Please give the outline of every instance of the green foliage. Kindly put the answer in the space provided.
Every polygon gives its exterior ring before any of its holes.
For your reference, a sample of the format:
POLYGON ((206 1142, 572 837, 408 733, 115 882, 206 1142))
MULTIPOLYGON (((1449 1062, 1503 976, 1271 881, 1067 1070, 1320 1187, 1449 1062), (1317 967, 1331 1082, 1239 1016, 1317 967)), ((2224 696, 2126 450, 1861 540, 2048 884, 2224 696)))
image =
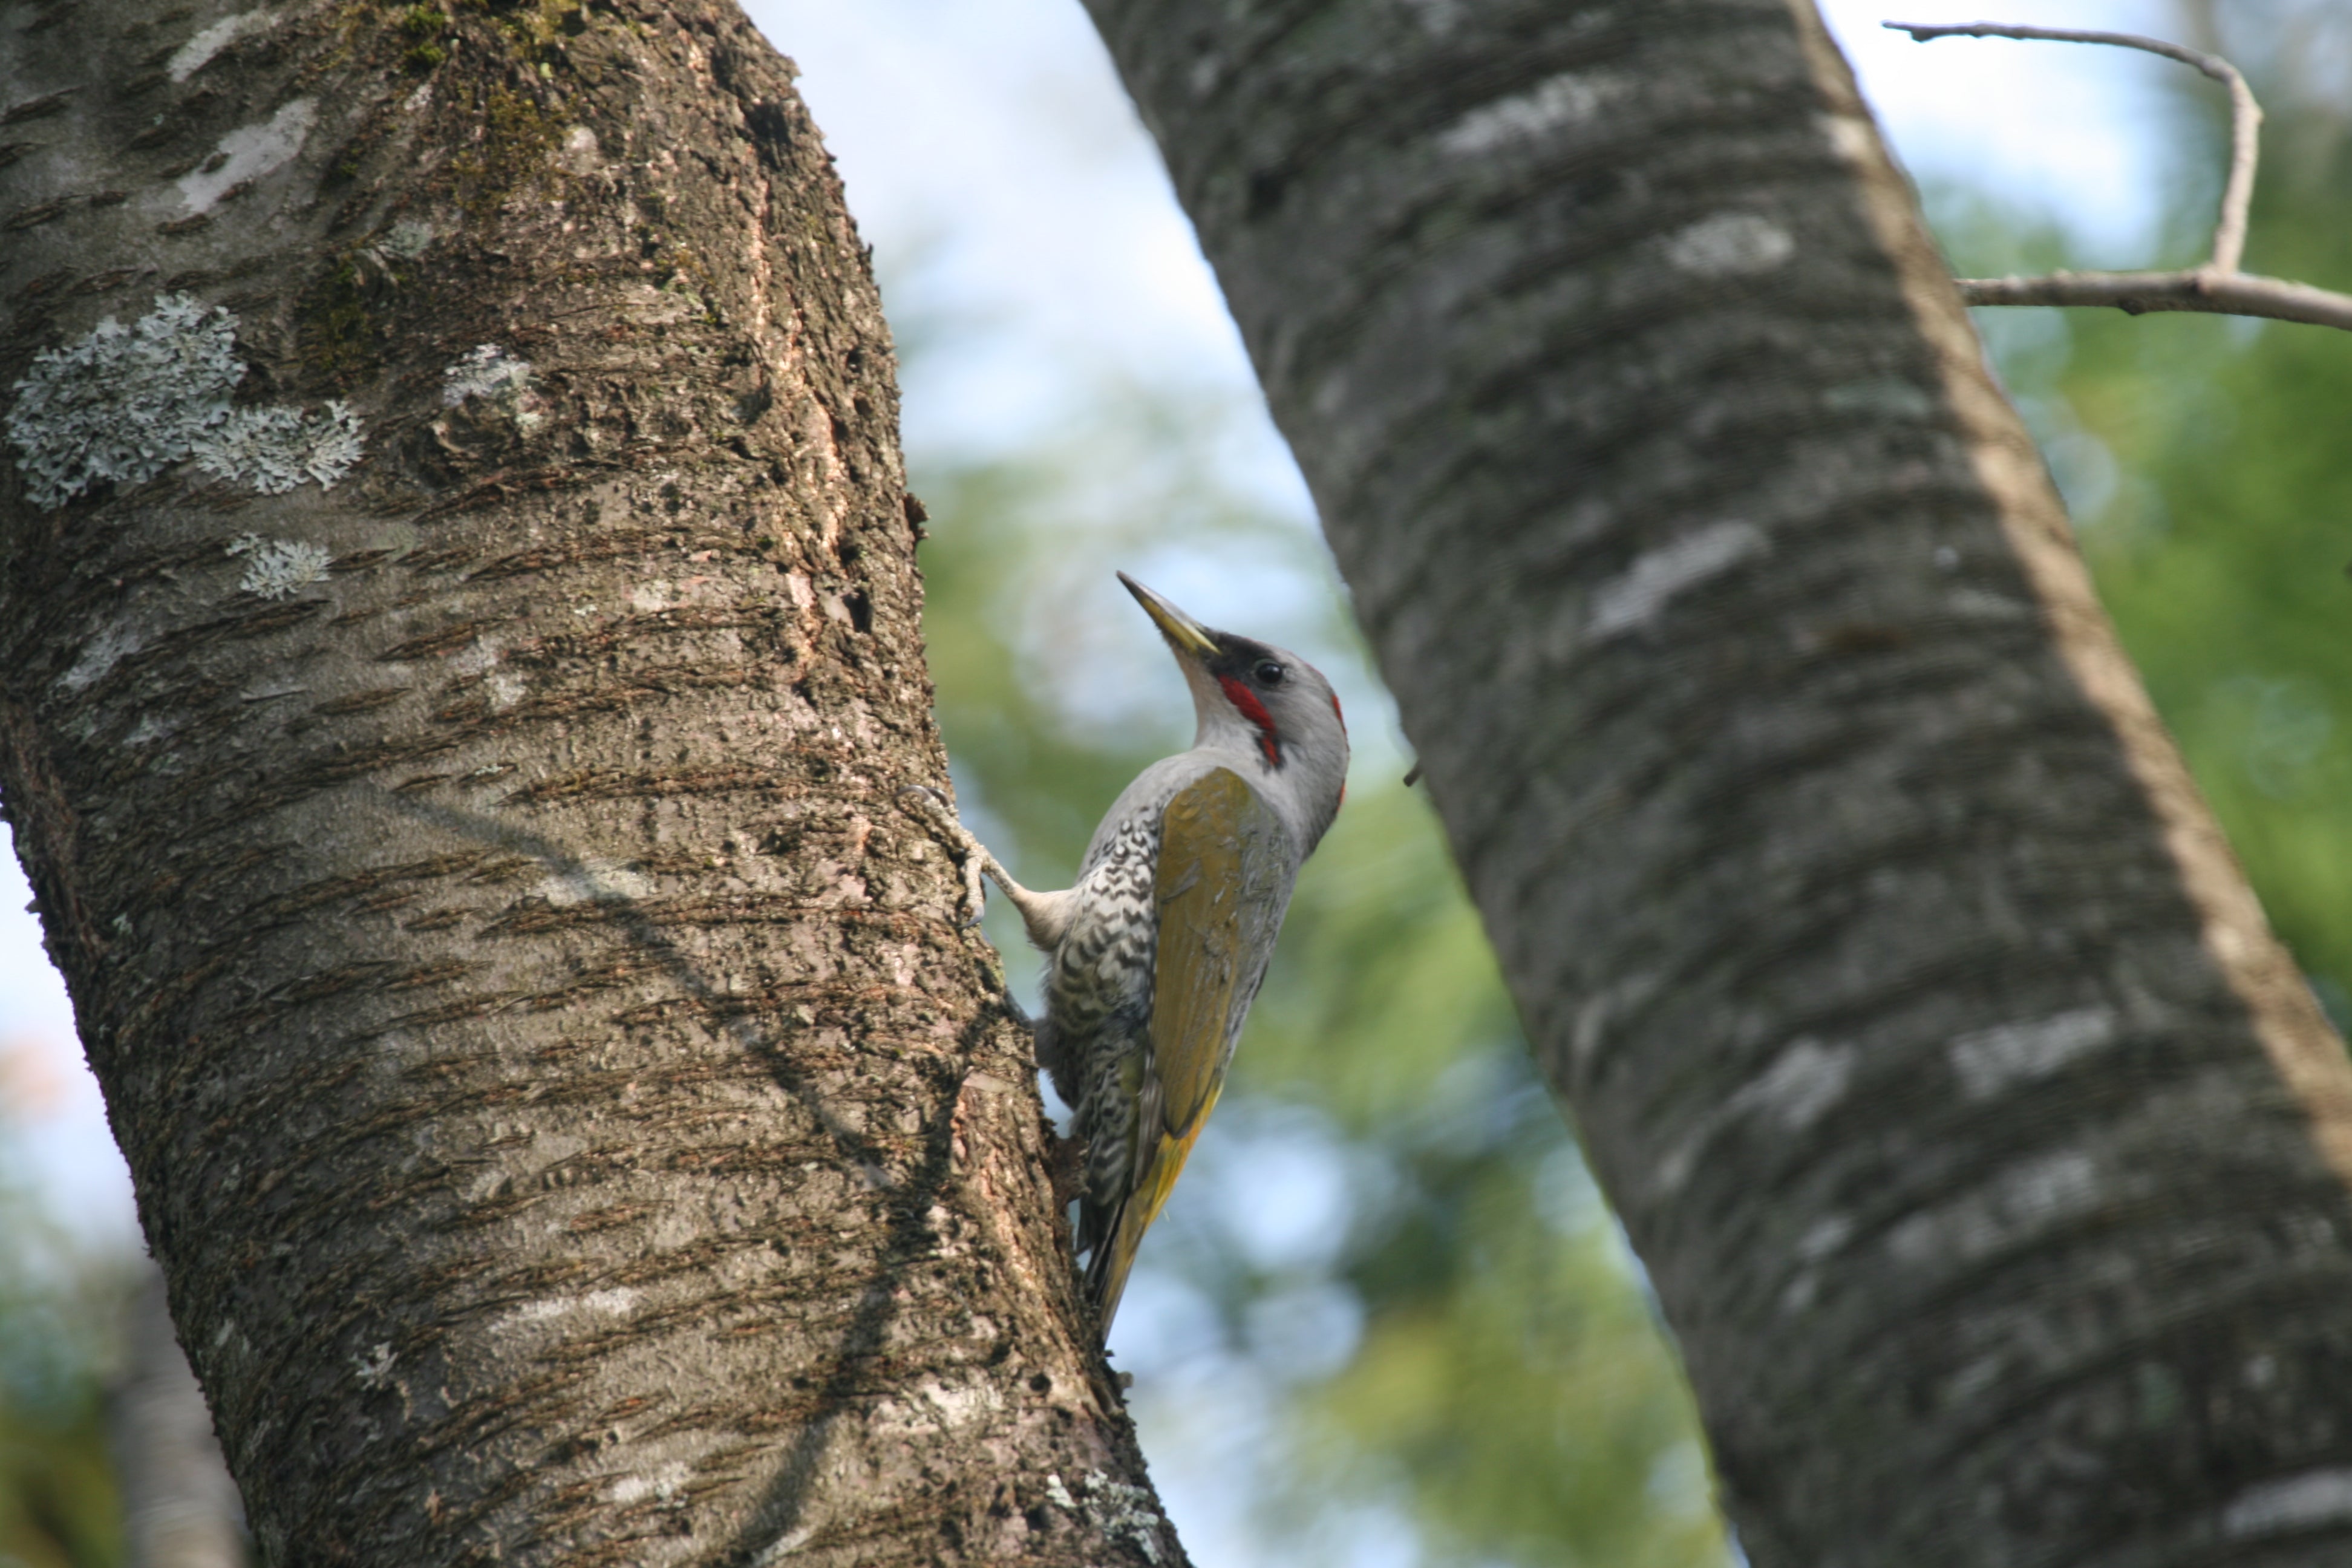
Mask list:
POLYGON ((111 1358, 117 1284, 111 1273, 78 1252, 7 1170, 13 1128, 0 1117, 0 1564, 9 1568, 107 1568, 122 1561, 122 1527, 105 1427, 104 1374, 111 1358))
MULTIPOLYGON (((1434 1557, 1469 1562, 1582 1563, 1645 1568, 1720 1562, 1723 1544, 1706 1503, 1703 1462, 1677 1371, 1629 1279, 1613 1228, 1595 1203, 1573 1229, 1549 1223, 1533 1204, 1527 1161, 1475 1145, 1445 1160, 1418 1159, 1424 1210, 1360 1253, 1352 1274, 1372 1311, 1356 1360, 1307 1401, 1306 1478, 1381 1479, 1411 1499, 1434 1557)), ((1581 1174, 1538 1164, 1535 1171, 1566 1185, 1581 1174)))

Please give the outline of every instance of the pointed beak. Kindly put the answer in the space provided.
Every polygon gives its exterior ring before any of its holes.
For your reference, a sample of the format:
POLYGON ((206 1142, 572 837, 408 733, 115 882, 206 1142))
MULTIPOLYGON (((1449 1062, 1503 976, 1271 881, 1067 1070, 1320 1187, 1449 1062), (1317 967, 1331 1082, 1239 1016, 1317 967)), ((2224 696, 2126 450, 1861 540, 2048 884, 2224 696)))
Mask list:
POLYGON ((1120 582, 1150 616, 1173 649, 1180 655, 1203 661, 1216 653, 1217 645, 1208 630, 1165 598, 1122 573, 1118 574, 1120 582))

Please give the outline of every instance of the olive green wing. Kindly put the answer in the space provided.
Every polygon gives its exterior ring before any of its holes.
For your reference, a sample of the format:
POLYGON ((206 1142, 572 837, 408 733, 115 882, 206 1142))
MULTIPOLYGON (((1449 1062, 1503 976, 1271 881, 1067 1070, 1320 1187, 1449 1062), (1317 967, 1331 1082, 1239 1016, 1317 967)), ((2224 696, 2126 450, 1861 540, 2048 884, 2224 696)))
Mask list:
POLYGON ((1179 792, 1164 810, 1155 878, 1157 927, 1150 1038, 1138 1119, 1134 1183, 1088 1272, 1100 1325, 1106 1333, 1142 1236, 1163 1206, 1217 1099, 1246 1013, 1262 982, 1295 880, 1298 858, 1275 812, 1236 773, 1218 767, 1179 792))

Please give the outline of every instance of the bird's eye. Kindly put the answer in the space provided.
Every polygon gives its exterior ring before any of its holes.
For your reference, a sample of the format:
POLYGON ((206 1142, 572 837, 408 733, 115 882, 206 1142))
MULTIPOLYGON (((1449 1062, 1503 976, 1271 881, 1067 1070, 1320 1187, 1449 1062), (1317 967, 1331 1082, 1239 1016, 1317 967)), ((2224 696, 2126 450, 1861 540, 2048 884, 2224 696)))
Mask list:
POLYGON ((1268 660, 1260 662, 1254 670, 1255 678, 1261 685, 1270 687, 1280 685, 1286 674, 1285 668, 1277 662, 1268 660))

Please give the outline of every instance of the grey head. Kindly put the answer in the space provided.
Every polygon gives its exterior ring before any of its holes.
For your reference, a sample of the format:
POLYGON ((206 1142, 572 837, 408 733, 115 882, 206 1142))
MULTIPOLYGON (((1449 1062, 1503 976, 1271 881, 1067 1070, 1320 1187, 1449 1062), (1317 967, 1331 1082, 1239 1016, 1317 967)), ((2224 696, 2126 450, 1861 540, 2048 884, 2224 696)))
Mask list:
POLYGON ((1332 824, 1343 797, 1350 749, 1338 697, 1322 673, 1295 653, 1252 638, 1208 627, 1122 572, 1118 578, 1157 624, 1184 675, 1195 705, 1197 727, 1192 758, 1213 758, 1239 773, 1277 812, 1293 836, 1301 858, 1311 852, 1332 824))

